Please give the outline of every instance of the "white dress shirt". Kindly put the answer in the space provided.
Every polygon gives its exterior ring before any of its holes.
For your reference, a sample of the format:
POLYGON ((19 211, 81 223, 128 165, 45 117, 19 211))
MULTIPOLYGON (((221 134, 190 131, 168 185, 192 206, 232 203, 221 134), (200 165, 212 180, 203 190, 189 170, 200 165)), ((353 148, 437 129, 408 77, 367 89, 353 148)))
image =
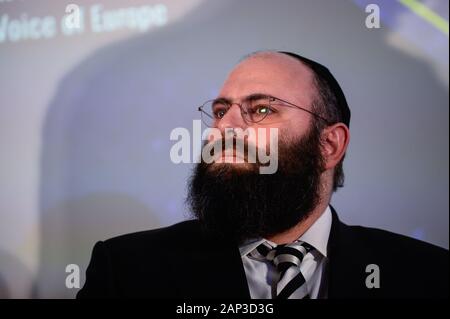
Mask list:
MULTIPOLYGON (((309 244, 315 248, 305 256, 300 266, 300 270, 306 280, 305 287, 311 299, 323 298, 327 298, 327 281, 326 270, 328 262, 327 253, 328 240, 331 228, 332 216, 329 206, 326 209, 322 214, 298 240, 309 244)), ((269 299, 273 298, 273 291, 276 290, 276 280, 278 276, 276 268, 273 263, 265 259, 257 259, 248 254, 258 247, 263 242, 269 243, 272 247, 276 247, 276 244, 263 238, 248 241, 239 247, 245 271, 250 293, 252 299, 269 299)), ((295 298, 295 293, 290 297, 295 298)))

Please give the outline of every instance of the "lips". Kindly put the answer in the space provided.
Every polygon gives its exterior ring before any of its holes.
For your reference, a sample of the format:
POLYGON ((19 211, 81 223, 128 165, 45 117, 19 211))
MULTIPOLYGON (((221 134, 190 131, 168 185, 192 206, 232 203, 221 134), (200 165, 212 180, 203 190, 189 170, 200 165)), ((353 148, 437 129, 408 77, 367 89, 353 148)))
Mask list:
POLYGON ((240 141, 232 140, 225 141, 227 140, 217 140, 213 142, 212 154, 212 162, 217 163, 234 163, 238 164, 247 163, 257 163, 256 147, 251 147, 247 143, 240 141), (214 151, 217 149, 217 152, 214 151))
POLYGON ((242 154, 234 149, 232 150, 232 154, 228 154, 231 153, 231 149, 227 149, 229 150, 222 151, 215 157, 214 162, 219 163, 241 163, 246 162, 246 157, 242 154))

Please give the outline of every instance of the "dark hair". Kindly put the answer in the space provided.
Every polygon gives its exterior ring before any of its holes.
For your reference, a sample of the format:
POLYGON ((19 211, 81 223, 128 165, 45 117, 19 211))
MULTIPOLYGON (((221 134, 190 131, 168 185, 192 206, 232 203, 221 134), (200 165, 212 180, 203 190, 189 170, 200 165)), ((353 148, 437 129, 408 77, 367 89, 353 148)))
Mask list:
MULTIPOLYGON (((326 83, 316 75, 315 75, 314 79, 316 88, 318 91, 318 98, 316 98, 312 105, 313 111, 321 115, 325 118, 331 123, 343 122, 335 106, 336 102, 336 98, 326 83)), ((344 186, 345 176, 343 168, 343 163, 345 156, 345 152, 344 155, 334 168, 333 181, 333 191, 335 192, 339 188, 344 186)), ((313 125, 315 125, 318 132, 322 132, 326 125, 323 121, 313 121, 313 125)))
MULTIPOLYGON (((291 52, 279 51, 278 52, 292 57, 298 60, 310 68, 314 74, 314 84, 317 90, 317 96, 312 105, 313 111, 321 115, 331 123, 341 122, 345 124, 349 127, 350 121, 350 110, 346 101, 345 96, 337 81, 328 69, 322 65, 316 62, 291 52)), ((343 167, 343 163, 345 156, 345 154, 336 166, 334 170, 333 183, 333 191, 337 191, 338 187, 343 187, 345 178, 343 167)), ((327 126, 321 121, 314 121, 313 124, 319 133, 327 126)))

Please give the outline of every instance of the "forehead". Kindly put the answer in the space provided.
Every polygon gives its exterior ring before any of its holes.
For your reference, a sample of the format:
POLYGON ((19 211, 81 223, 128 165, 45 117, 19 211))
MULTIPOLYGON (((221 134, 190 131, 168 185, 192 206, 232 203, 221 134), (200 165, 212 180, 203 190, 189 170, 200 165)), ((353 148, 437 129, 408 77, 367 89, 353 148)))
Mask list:
POLYGON ((310 102, 316 92, 313 83, 313 73, 307 66, 292 57, 279 53, 262 53, 250 57, 239 63, 231 72, 224 83, 220 92, 220 96, 236 99, 241 99, 248 95, 256 93, 262 93, 275 96, 281 98, 287 99, 293 102, 304 103, 310 102))

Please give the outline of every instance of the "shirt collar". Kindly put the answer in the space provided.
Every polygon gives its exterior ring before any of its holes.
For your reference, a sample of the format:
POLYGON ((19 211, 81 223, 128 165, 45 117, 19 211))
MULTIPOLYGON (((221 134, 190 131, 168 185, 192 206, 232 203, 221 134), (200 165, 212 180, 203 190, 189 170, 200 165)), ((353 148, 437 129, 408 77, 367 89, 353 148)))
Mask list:
POLYGON ((267 241, 270 245, 271 243, 271 242, 263 238, 251 239, 247 241, 239 247, 241 257, 243 257, 245 256, 255 249, 261 244, 267 241))
POLYGON ((327 250, 329 235, 331 230, 332 218, 331 210, 328 205, 326 209, 322 214, 310 227, 299 239, 299 240, 307 243, 314 247, 318 251, 325 257, 327 257, 327 250))
MULTIPOLYGON (((314 247, 318 251, 325 257, 327 257, 327 247, 332 221, 332 216, 331 211, 328 205, 326 209, 322 214, 308 229, 297 241, 302 241, 307 243, 314 247)), ((264 242, 269 243, 272 247, 276 247, 277 245, 270 241, 263 238, 254 238, 256 239, 251 239, 242 244, 239 248, 241 257, 245 256, 255 249, 257 247, 264 242)))

